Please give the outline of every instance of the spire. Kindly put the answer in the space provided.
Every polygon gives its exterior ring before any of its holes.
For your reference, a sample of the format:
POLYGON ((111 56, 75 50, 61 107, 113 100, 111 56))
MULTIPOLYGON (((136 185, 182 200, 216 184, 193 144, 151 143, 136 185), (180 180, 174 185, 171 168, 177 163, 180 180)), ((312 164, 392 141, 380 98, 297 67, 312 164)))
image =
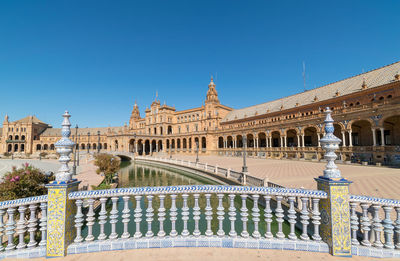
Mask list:
POLYGON ((341 179, 341 173, 335 164, 334 160, 338 157, 335 152, 339 147, 341 140, 334 135, 334 127, 333 123, 334 121, 331 116, 331 111, 328 106, 325 111, 326 117, 324 122, 325 124, 325 133, 324 137, 320 141, 322 147, 326 152, 324 157, 327 161, 326 167, 324 171, 324 178, 333 179, 341 179))
POLYGON ((69 154, 72 152, 75 143, 69 139, 71 132, 70 128, 71 124, 69 120, 70 115, 67 110, 66 112, 62 115, 64 119, 62 123, 62 127, 61 132, 62 138, 55 143, 56 150, 60 155, 59 161, 62 165, 56 174, 56 178, 55 183, 67 182, 71 181, 73 172, 71 174, 68 164, 70 160, 69 154))
POLYGON ((9 122, 9 119, 8 114, 6 114, 4 120, 4 122, 9 122))

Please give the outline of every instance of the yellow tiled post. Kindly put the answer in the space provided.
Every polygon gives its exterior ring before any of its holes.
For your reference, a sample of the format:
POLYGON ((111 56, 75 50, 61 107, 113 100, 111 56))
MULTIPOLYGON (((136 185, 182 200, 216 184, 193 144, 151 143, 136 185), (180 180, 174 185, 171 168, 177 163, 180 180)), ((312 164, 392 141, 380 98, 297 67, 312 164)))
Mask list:
POLYGON ((68 200, 68 196, 69 192, 76 191, 78 188, 79 181, 73 181, 66 184, 62 184, 53 183, 48 185, 48 207, 47 230, 47 238, 46 257, 61 257, 66 255, 68 246, 72 242, 76 235, 76 231, 74 225, 74 219, 76 212, 76 206, 72 200, 68 200))
POLYGON ((76 231, 74 227, 74 219, 76 212, 76 206, 73 201, 68 199, 68 194, 73 191, 78 190, 79 181, 72 179, 72 174, 68 166, 70 159, 69 155, 73 150, 75 143, 69 139, 71 133, 70 129, 69 114, 67 110, 63 115, 64 119, 62 123, 62 131, 61 129, 62 138, 54 144, 60 156, 59 161, 61 163, 61 167, 56 174, 56 180, 46 186, 48 189, 48 205, 47 228, 47 236, 46 257, 61 257, 66 255, 68 246, 74 240, 76 231))
POLYGON ((341 177, 341 174, 334 161, 337 156, 335 152, 339 147, 341 140, 333 135, 334 131, 333 121, 330 109, 326 107, 325 131, 325 135, 320 141, 326 152, 324 156, 327 161, 326 169, 324 171, 324 175, 316 179, 318 185, 318 189, 327 192, 327 198, 320 201, 321 224, 320 229, 320 233, 323 240, 325 242, 329 245, 330 253, 335 256, 351 256, 351 238, 350 219, 349 196, 349 186, 351 182, 341 177))

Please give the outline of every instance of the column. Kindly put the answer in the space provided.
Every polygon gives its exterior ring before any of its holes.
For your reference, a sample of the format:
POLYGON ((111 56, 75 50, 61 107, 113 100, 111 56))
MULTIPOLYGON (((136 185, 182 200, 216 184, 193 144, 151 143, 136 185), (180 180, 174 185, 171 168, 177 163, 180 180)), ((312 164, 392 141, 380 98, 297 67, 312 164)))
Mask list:
POLYGON ((269 146, 269 137, 266 136, 266 148, 270 147, 269 146))
POLYGON ((352 130, 350 130, 348 131, 349 135, 349 147, 352 147, 353 146, 352 139, 352 130))
POLYGON ((142 145, 142 155, 145 155, 145 141, 142 145))
POLYGON ((284 137, 280 136, 280 146, 282 149, 283 145, 283 138, 284 137))
POLYGON ((135 153, 138 153, 138 146, 136 140, 135 143, 135 153))
POLYGON ((304 134, 300 135, 302 136, 302 147, 305 147, 304 138, 304 134))
POLYGON ((297 135, 297 147, 300 147, 300 135, 297 135))
POLYGON ((371 131, 372 131, 373 139, 373 146, 376 146, 377 145, 376 140, 376 129, 372 128, 371 131))
POLYGON ((257 136, 256 141, 256 148, 260 147, 259 146, 259 140, 257 136))
POLYGON ((236 144, 237 140, 236 136, 233 140, 233 148, 236 149, 236 144))
POLYGON ((287 147, 287 136, 283 136, 284 143, 284 147, 287 147))
POLYGON ((385 145, 384 132, 384 128, 380 128, 381 134, 381 146, 384 146, 385 145))
POLYGON ((158 142, 156 142, 156 152, 158 152, 158 142))
POLYGON ((321 134, 317 133, 318 143, 318 147, 321 147, 320 142, 320 135, 321 134))
POLYGON ((345 131, 340 132, 342 133, 342 147, 346 147, 346 146, 345 131))
POLYGON ((271 149, 272 145, 272 136, 270 136, 269 139, 269 146, 271 149))

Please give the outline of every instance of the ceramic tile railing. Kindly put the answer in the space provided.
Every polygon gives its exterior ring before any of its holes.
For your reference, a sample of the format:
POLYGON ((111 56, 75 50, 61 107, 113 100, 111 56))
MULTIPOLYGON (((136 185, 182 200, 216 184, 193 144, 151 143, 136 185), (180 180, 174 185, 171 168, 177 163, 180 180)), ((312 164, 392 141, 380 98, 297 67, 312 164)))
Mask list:
MULTIPOLYGON (((33 248, 39 246, 46 246, 47 216, 47 195, 26 198, 1 202, 0 203, 0 239, 6 238, 5 244, 0 244, 0 251, 9 251, 17 249, 33 248)), ((2 239, 0 243, 4 243, 2 239)))
POLYGON ((69 199, 74 200, 77 207, 77 213, 75 217, 76 236, 74 243, 107 239, 153 237, 198 236, 202 235, 209 236, 254 238, 281 239, 287 238, 293 239, 321 241, 319 230, 320 220, 319 203, 320 199, 328 197, 326 193, 322 191, 295 189, 260 187, 201 185, 191 186, 155 187, 126 188, 94 191, 81 191, 68 193, 69 199), (267 231, 262 235, 259 230, 260 216, 259 201, 264 203, 265 207, 263 211, 267 231), (294 203, 296 197, 300 197, 303 202, 303 206, 300 213, 296 215, 294 203), (96 199, 101 202, 101 209, 96 220, 93 206, 96 199), (206 231, 200 231, 199 224, 202 214, 206 222, 206 231), (286 219, 290 225, 290 231, 286 236, 283 232, 283 224, 286 219), (277 226, 277 232, 273 236, 271 228, 273 220, 273 214, 276 218, 277 226), (100 227, 100 233, 96 239, 93 233, 93 228, 97 222, 100 227), (283 197, 288 197, 289 206, 286 212, 282 206, 283 197), (211 228, 211 222, 215 217, 218 221, 218 228, 215 232, 211 228), (228 233, 224 232, 223 223, 225 219, 229 220, 230 228, 228 233), (123 225, 123 233, 117 233, 116 224, 121 221, 123 225), (89 203, 89 208, 85 216, 82 205, 84 200, 89 203), (131 198, 135 200, 136 208, 132 211, 128 206, 131 198), (109 199, 112 203, 112 210, 108 213, 106 209, 106 203, 109 199), (295 232, 297 222, 301 227, 301 234, 298 238, 295 232), (205 198, 205 206, 202 210, 199 205, 199 198, 205 198), (235 198, 240 199, 241 207, 237 209, 234 204, 235 198), (251 199, 253 203, 252 208, 247 209, 246 199, 251 199), (141 208, 144 197, 147 202, 144 215, 141 208), (176 225, 179 217, 183 228, 178 231, 176 225), (143 223, 148 225, 145 233, 141 232, 140 228, 143 223), (171 228, 168 235, 164 229, 167 221, 171 228), (118 211, 117 205, 119 201, 123 203, 123 211, 118 211), (87 235, 82 235, 82 228, 85 223, 87 227, 87 235), (107 234, 105 229, 105 223, 110 223, 111 229, 107 234), (165 202, 168 198, 171 202, 171 207, 167 210, 165 202), (136 227, 133 236, 127 228, 131 226, 136 227), (157 214, 158 218, 154 217, 154 205, 158 205, 157 214), (255 226, 249 234, 248 225, 250 222, 255 226), (177 199, 182 201, 182 207, 178 210, 177 199), (158 231, 154 231, 153 226, 157 223, 158 231), (189 206, 188 202, 189 198, 194 205, 189 206), (271 206, 273 196, 275 208, 271 206), (223 207, 223 200, 229 207, 223 207), (307 205, 311 199, 312 207, 307 205), (309 235, 311 225, 313 233, 309 235), (218 206, 213 210, 212 205, 218 206), (240 218, 236 218, 239 211, 240 218), (212 213, 216 210, 216 216, 212 213))
POLYGON ((386 199, 364 196, 350 195, 350 201, 352 240, 352 245, 360 245, 369 247, 395 249, 393 248, 400 249, 400 201, 396 200, 386 199), (379 216, 383 213, 384 219, 379 216), (393 219, 390 215, 395 214, 393 219))

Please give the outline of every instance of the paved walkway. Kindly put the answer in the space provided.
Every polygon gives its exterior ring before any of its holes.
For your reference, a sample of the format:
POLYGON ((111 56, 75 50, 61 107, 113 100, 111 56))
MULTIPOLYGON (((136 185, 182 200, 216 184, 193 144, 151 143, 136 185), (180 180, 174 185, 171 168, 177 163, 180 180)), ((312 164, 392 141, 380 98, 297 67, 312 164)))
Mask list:
MULTIPOLYGON (((267 177, 271 182, 288 187, 295 188, 303 187, 307 189, 317 189, 314 178, 323 175, 326 163, 302 161, 288 160, 260 159, 248 158, 247 161, 248 169, 251 175, 261 178, 267 177)), ((354 165, 347 165, 341 164, 337 166, 341 170, 342 176, 354 182, 350 186, 350 193, 360 195, 366 195, 378 197, 400 199, 400 169, 396 168, 354 165)), ((225 168, 229 167, 234 170, 241 171, 243 159, 238 157, 208 156, 200 156, 200 162, 207 163, 211 165, 217 165, 225 168)), ((175 158, 181 159, 195 161, 195 156, 174 155, 175 158)))
MULTIPOLYGON (((142 249, 118 251, 113 251, 71 255, 58 259, 65 261, 106 261, 111 260, 116 261, 129 260, 152 261, 206 261, 227 261, 260 260, 299 261, 324 260, 322 261, 339 260, 363 261, 372 260, 397 260, 395 259, 379 259, 375 258, 354 256, 350 259, 334 257, 326 253, 320 253, 297 251, 283 250, 269 250, 247 249, 210 248, 174 248, 158 249, 154 248, 152 249, 142 249)), ((49 259, 43 258, 39 258, 35 259, 13 259, 15 260, 44 261, 49 259)), ((3 259, 7 261, 12 259, 3 259)))
MULTIPOLYGON (((19 167, 25 163, 29 163, 35 167, 40 169, 45 172, 51 171, 55 174, 60 167, 60 163, 56 160, 42 159, 44 160, 30 159, 13 159, 15 160, 7 159, 0 159, 0 179, 6 173, 11 170, 13 166, 19 167)), ((86 155, 80 156, 80 165, 77 169, 78 176, 74 177, 81 181, 80 188, 86 185, 90 191, 92 185, 98 186, 102 181, 103 177, 97 174, 96 171, 97 167, 93 165, 93 160, 87 159, 86 155)), ((72 165, 70 162, 70 167, 72 170, 72 165)))

